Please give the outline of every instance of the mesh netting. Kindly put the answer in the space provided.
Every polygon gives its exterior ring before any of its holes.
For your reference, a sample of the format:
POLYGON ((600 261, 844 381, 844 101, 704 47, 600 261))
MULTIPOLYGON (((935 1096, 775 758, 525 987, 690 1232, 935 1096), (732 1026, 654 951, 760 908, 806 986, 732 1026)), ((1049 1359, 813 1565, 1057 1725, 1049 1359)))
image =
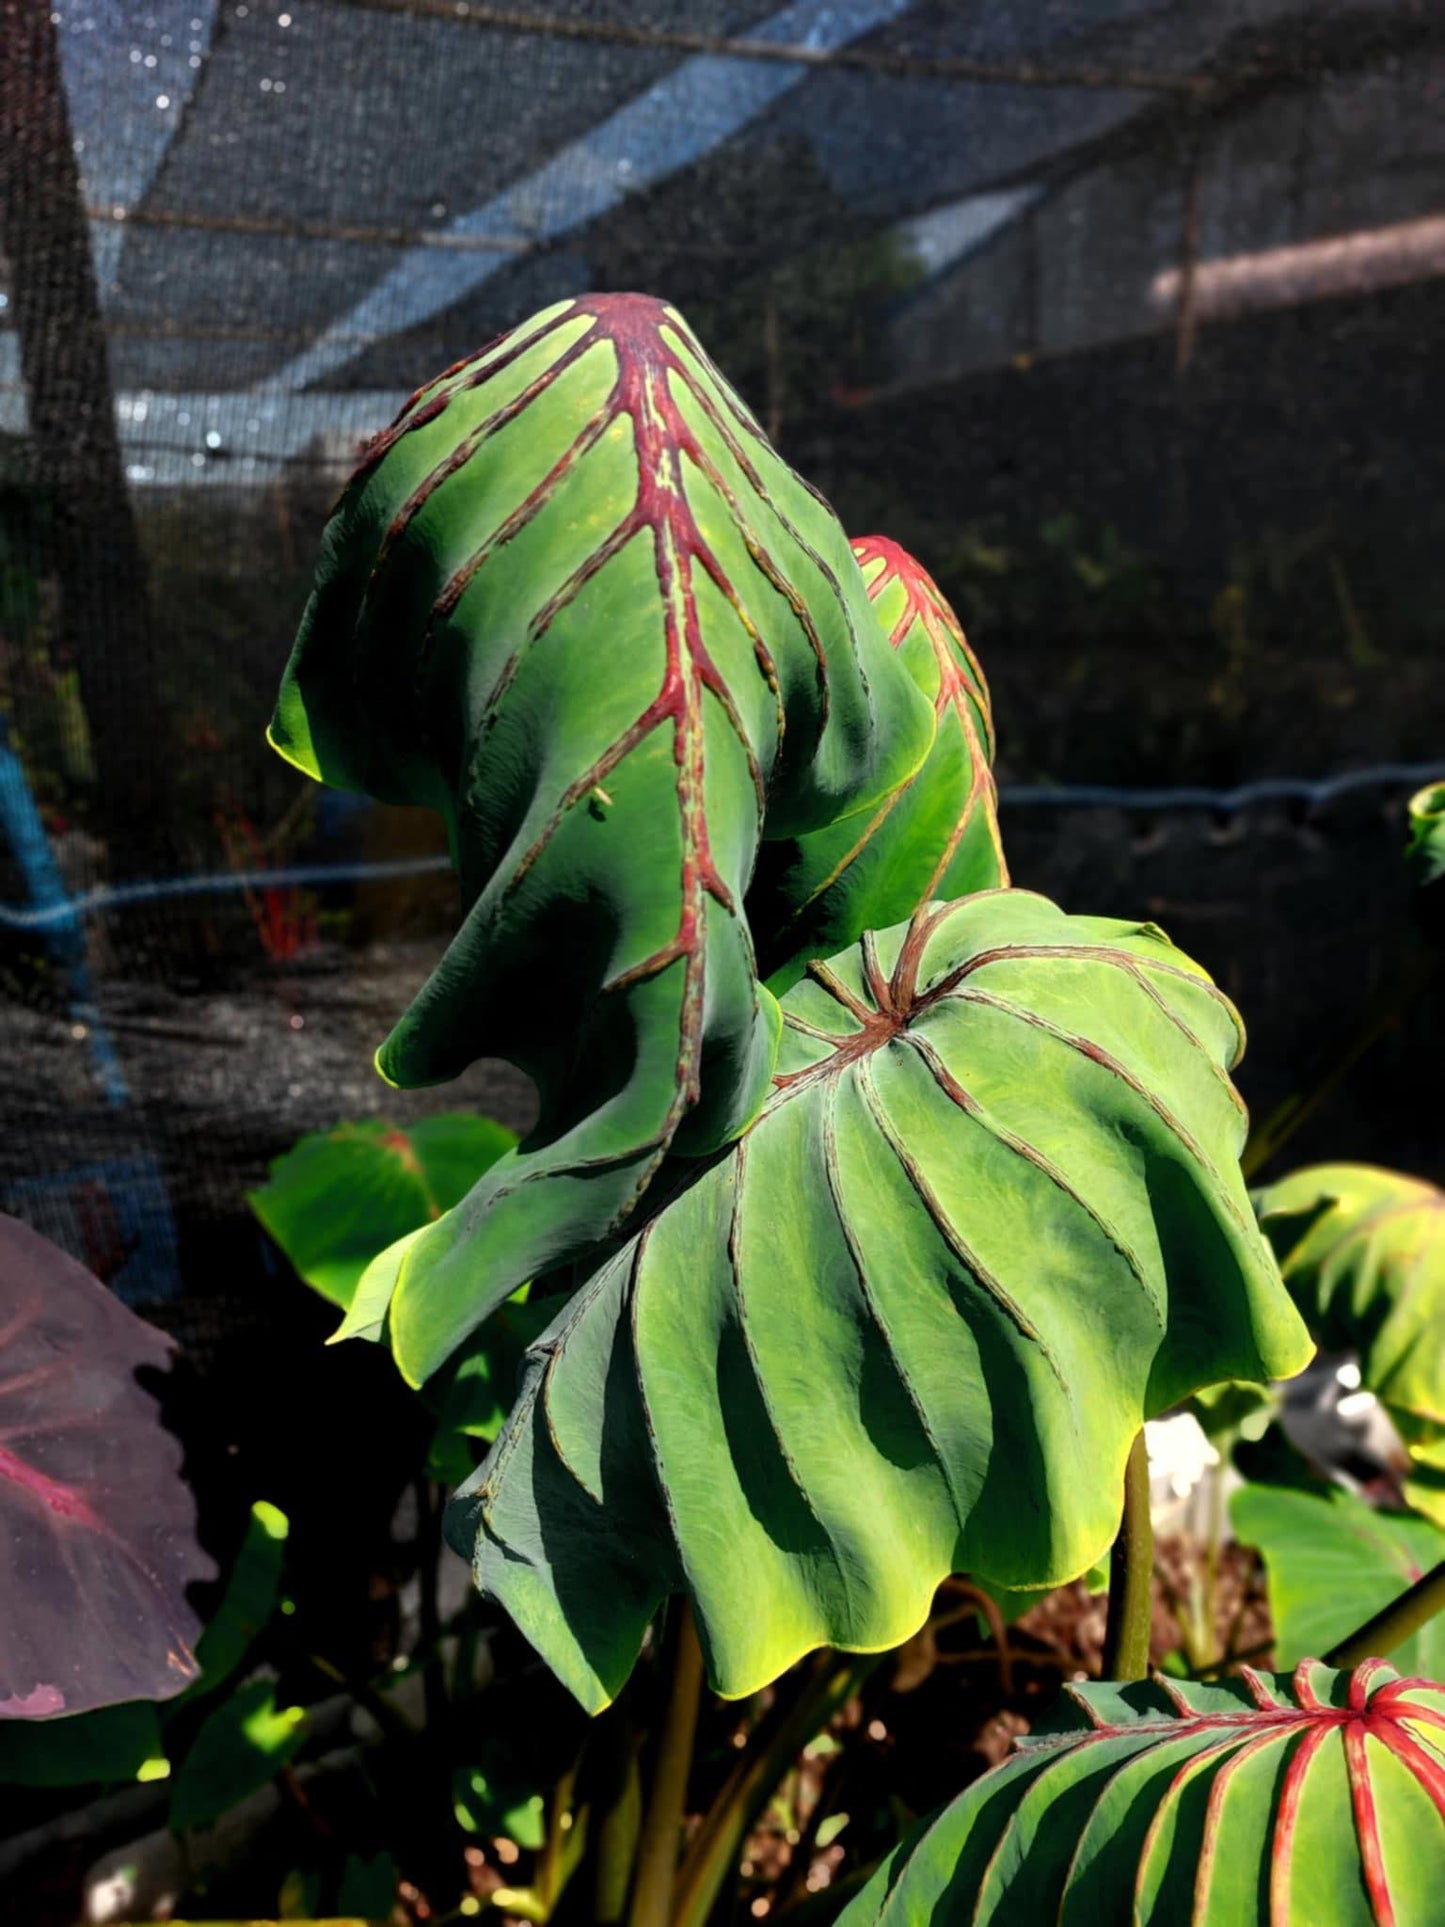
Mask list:
MULTIPOLYGON (((1255 1038, 1244 1081, 1256 1105, 1275 1102, 1356 1032, 1411 964, 1398 773, 1334 794, 1223 795, 1256 778, 1445 763, 1442 287, 1445 29, 1437 9, 1313 0, 1090 4, 797 0, 779 8, 705 0, 535 0, 524 10, 453 1, 0 0, 0 1102, 0 1199, 187 1334, 198 1357, 292 1302, 245 1214, 244 1191, 298 1134, 343 1117, 477 1105, 525 1125, 530 1093, 507 1067, 482 1066, 443 1092, 386 1093, 369 1056, 438 956, 456 907, 435 824, 310 787, 265 750, 262 733, 328 507, 355 451, 421 381, 544 303, 586 288, 646 288, 679 304, 790 459, 828 493, 851 531, 887 530, 922 556, 958 605, 993 682, 1014 876, 1080 910, 1156 917, 1240 999, 1255 1038)), ((1437 1096, 1441 1012, 1425 999, 1382 1036, 1299 1141, 1299 1153, 1372 1158, 1442 1175, 1437 1096)))

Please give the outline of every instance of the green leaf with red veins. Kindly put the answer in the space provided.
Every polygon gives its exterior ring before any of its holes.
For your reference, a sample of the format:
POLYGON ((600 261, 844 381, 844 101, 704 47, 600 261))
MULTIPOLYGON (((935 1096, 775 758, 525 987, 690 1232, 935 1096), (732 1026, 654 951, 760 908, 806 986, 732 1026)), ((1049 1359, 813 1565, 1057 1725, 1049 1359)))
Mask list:
POLYGON ((809 959, 830 955, 872 929, 887 928, 928 900, 947 900, 1009 883, 998 825, 992 719, 986 682, 956 615, 921 564, 885 536, 868 536, 852 542, 877 620, 898 658, 933 705, 936 721, 933 745, 922 767, 875 808, 798 839, 764 845, 748 901, 763 973, 779 995, 801 976, 809 959))
POLYGON ((1349 1675, 1306 1660, 1292 1674, 1260 1675, 1246 1668, 1239 1679, 1213 1685, 1170 1682, 1068 1687, 1054 1720, 1020 1742, 1015 1756, 979 1779, 897 1851, 838 1919, 843 1927, 1206 1927, 1436 1927, 1445 1890, 1445 1686, 1401 1677, 1381 1660, 1369 1660, 1349 1675))
POLYGON ((1259 1220, 1278 1257, 1286 1286, 1324 1351, 1357 1353, 1362 1385, 1382 1401, 1422 1476, 1406 1490, 1413 1505, 1445 1526, 1445 1506, 1435 1474, 1445 1469, 1445 1192, 1421 1179, 1366 1165, 1337 1164, 1306 1167, 1254 1195, 1259 1220))
POLYGON ((450 1078, 479 1056, 506 1056, 537 1081, 542 1117, 525 1145, 494 1165, 465 1203, 367 1278, 344 1329, 389 1333, 404 1374, 420 1381, 519 1283, 617 1231, 670 1147, 706 1153, 742 1131, 765 1096, 778 1041, 777 1005, 759 985, 742 901, 761 836, 798 835, 876 805, 919 767, 932 738, 930 707, 877 630, 860 570, 831 509, 779 459, 675 310, 642 295, 584 296, 546 310, 421 391, 367 453, 326 532, 316 586, 282 688, 270 737, 282 754, 311 775, 394 802, 428 804, 445 816, 462 888, 464 921, 439 966, 378 1054, 383 1075, 408 1086, 450 1078))
POLYGON ((660 1598, 687 1589, 716 1688, 729 1696, 755 1692, 815 1645, 871 1652, 916 1632, 944 1575, 962 1569, 1007 1588, 1049 1587, 1089 1570, 1118 1529, 1124 1463, 1141 1423, 1207 1383, 1292 1375, 1313 1349, 1254 1222, 1238 1165, 1245 1115, 1227 1075, 1241 1042, 1233 1006, 1156 928, 1067 915, 1033 893, 1004 890, 936 906, 820 965, 784 998, 785 1035, 771 1098, 748 1134, 668 1199, 530 1347, 516 1404, 487 1462, 448 1509, 451 1541, 583 1704, 596 1708, 621 1687, 660 1598))

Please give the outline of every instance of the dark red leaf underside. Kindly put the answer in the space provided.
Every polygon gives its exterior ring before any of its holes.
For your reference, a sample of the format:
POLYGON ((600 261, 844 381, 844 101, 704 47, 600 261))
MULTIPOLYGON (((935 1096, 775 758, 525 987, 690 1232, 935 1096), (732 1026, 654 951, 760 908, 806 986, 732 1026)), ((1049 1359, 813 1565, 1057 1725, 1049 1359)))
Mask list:
POLYGON ((181 1449, 162 1423, 155 1390, 173 1355, 169 1340, 131 1313, 77 1263, 26 1226, 0 1216, 0 1545, 0 1717, 41 1717, 141 1698, 165 1698, 182 1690, 197 1672, 191 1648, 199 1624, 186 1598, 188 1587, 211 1576, 212 1566, 195 1540, 193 1499, 180 1476, 181 1449))

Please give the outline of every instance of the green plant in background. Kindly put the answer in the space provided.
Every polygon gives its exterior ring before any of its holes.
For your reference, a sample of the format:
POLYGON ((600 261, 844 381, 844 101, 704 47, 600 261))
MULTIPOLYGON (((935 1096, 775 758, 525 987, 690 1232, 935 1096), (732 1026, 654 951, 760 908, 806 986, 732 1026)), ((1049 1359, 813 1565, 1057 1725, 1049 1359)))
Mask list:
MULTIPOLYGON (((434 1223, 469 1193, 485 1172, 516 1144, 516 1135, 491 1119, 448 1112, 401 1127, 385 1119, 350 1122, 305 1137, 272 1165, 265 1185, 248 1196, 251 1209, 300 1277, 323 1298, 347 1312, 366 1268, 387 1248, 434 1223)), ((489 1444, 502 1426, 525 1343, 537 1335, 551 1314, 528 1304, 525 1286, 427 1383, 426 1400, 436 1422, 427 1463, 430 1476, 454 1486, 476 1467, 479 1445, 489 1444)))
MULTIPOLYGON (((1243 1189, 1244 1112, 1228 1078, 1242 1041, 1233 1007, 1157 928, 1075 916, 1009 884, 994 805, 987 687, 951 610, 913 558, 879 537, 849 543, 826 504, 782 463, 679 316, 659 301, 616 295, 561 302, 421 390, 368 452, 337 510, 271 732, 282 754, 320 779, 442 812, 463 888, 460 933, 377 1060, 392 1082, 425 1085, 502 1053, 537 1081, 541 1120, 515 1148, 439 1119, 436 1145, 385 1126, 340 1128, 283 1159, 255 1206, 303 1273, 430 1398, 469 1383, 499 1422, 506 1320, 531 1324, 515 1401, 447 1518, 479 1581, 590 1712, 627 1691, 554 1795, 532 1887, 493 1903, 545 1920, 590 1863, 596 1919, 698 1927, 711 1916, 750 1817, 871 1662, 922 1626, 939 1579, 1039 1590, 1087 1572, 1115 1540, 1106 1670, 1136 1680, 1148 1665, 1151 1559, 1143 1420, 1211 1389, 1289 1377, 1313 1349, 1243 1189), (684 1855, 680 1836, 703 1674, 724 1695, 752 1695, 820 1646, 725 1782, 684 1855), (629 1679, 643 1654, 656 1707, 640 1745, 629 1679)), ((1200 1919, 1328 1918, 1294 1835, 1329 1835, 1331 1875, 1405 1926, 1431 1888, 1392 1860, 1443 1852, 1445 1690, 1303 1666, 1291 1683, 1089 1690, 1084 1725, 1033 1740, 882 1875, 852 1919, 1108 1917, 1136 1887, 1158 1920, 1197 1893, 1200 1919)), ((480 1761, 458 1785, 458 1815, 513 1799, 480 1761)), ((1257 1535, 1277 1545, 1289 1527, 1287 1493, 1257 1535)), ((1359 1594, 1360 1612, 1391 1607, 1396 1585, 1359 1594)))
POLYGON ((381 1250, 438 1218, 462 1199, 487 1169, 516 1144, 515 1135, 489 1118, 453 1113, 423 1119, 403 1129, 382 1118, 340 1125, 305 1137, 271 1167, 267 1184, 247 1197, 255 1216, 283 1251, 300 1277, 324 1298, 347 1312, 365 1269, 381 1250))
POLYGON ((1411 799, 1408 810, 1410 830, 1407 852, 1407 862, 1417 883, 1424 885, 1436 882, 1445 874, 1445 785, 1438 784, 1424 788, 1411 799))
POLYGON ((1445 1526, 1445 1193, 1423 1181, 1367 1166, 1327 1165, 1301 1169, 1261 1192, 1256 1201, 1261 1225, 1276 1250, 1286 1286, 1324 1349, 1358 1357, 1362 1386, 1381 1400, 1415 1466, 1405 1494, 1418 1509, 1445 1526))
MULTIPOLYGON (((1373 1506, 1334 1483, 1307 1477, 1286 1485, 1253 1477, 1234 1494, 1229 1511, 1239 1541, 1259 1549, 1266 1566, 1276 1662, 1284 1667, 1331 1650, 1445 1559, 1445 1532, 1422 1516, 1373 1506)), ((1445 1675, 1445 1621, 1433 1619, 1394 1648, 1391 1659, 1403 1672, 1435 1678, 1445 1675)))

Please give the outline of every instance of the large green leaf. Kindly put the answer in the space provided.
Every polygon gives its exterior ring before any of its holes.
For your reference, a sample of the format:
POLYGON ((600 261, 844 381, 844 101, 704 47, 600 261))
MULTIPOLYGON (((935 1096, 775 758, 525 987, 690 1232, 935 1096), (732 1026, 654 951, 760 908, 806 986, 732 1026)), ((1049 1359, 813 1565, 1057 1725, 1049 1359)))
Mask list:
POLYGON ((890 1647, 917 1630, 941 1576, 961 1568, 1008 1587, 1050 1586, 1089 1569, 1117 1528, 1125 1457, 1142 1420, 1212 1381, 1293 1374, 1312 1349, 1252 1218, 1237 1163, 1246 1121, 1226 1071, 1239 1052, 1239 1021, 1229 1001, 1154 927, 1070 916, 1030 892, 993 892, 938 906, 822 965, 784 999, 785 1038, 772 1098, 747 1136, 678 1194, 580 1292, 530 1352, 519 1402, 485 1466, 451 1506, 451 1539, 581 1701, 597 1707, 621 1686, 658 1599, 683 1586, 692 1594, 714 1684, 729 1695, 751 1692, 819 1643, 863 1651, 890 1647))
POLYGON ((891 1858, 839 1919, 843 1927, 1185 1927, 1436 1927, 1445 1890, 1445 1686, 1402 1678, 1381 1660, 1370 1660, 1350 1675, 1306 1660, 1293 1674, 1244 1676, 1224 1683, 1069 1687, 1053 1726, 1022 1741, 1013 1758, 982 1777, 891 1858))
POLYGON ((1423 885, 1434 882, 1445 875, 1445 783, 1425 787, 1411 799, 1408 812, 1410 830, 1407 848, 1407 861, 1416 882, 1423 885))
POLYGON ((1424 1474, 1411 1499, 1445 1525, 1445 1510, 1430 1489, 1433 1471, 1445 1466, 1445 1193, 1424 1181, 1371 1166, 1338 1164, 1304 1168, 1255 1195, 1258 1217, 1279 1258, 1286 1286, 1324 1350, 1358 1353, 1362 1383, 1383 1402, 1424 1474))
POLYGON ((266 1184, 247 1196, 253 1212, 305 1282, 327 1299, 347 1310, 368 1263, 397 1240, 435 1220, 459 1201, 494 1162, 517 1143, 515 1134, 490 1118, 457 1112, 423 1119, 403 1129, 384 1119, 342 1123, 327 1131, 306 1136, 271 1165, 266 1184))
POLYGON ((852 543, 878 619, 890 644, 935 706, 934 744, 920 769, 873 810, 787 843, 765 844, 747 901, 771 989, 780 992, 798 980, 810 958, 831 955, 871 929, 884 928, 911 915, 921 902, 955 898, 1009 882, 997 821, 996 787, 990 765, 994 744, 988 693, 981 669, 950 606, 920 563, 889 539, 871 535, 852 543))
MULTIPOLYGON (((1291 1665, 1307 1655, 1331 1650, 1445 1558, 1445 1532, 1413 1514, 1381 1511, 1336 1485, 1274 1486, 1250 1482, 1234 1493, 1229 1508, 1237 1538, 1262 1552, 1266 1567, 1277 1664, 1291 1665)), ((1435 1618, 1390 1655, 1400 1670, 1435 1677, 1445 1676, 1445 1618, 1435 1618)))
POLYGON ((423 389, 366 454, 326 533, 317 581, 281 692, 271 740, 297 767, 334 784, 441 811, 463 887, 464 921, 448 952, 378 1055, 383 1074, 408 1086, 448 1078, 482 1055, 507 1056, 537 1081, 542 1117, 523 1149, 500 1160, 442 1230, 424 1233, 369 1280, 345 1328, 378 1336, 389 1307, 392 1343, 404 1373, 418 1383, 519 1283, 611 1234, 632 1209, 670 1145, 705 1153, 740 1132, 764 1098, 777 1046, 777 1006, 758 983, 743 899, 761 836, 797 836, 874 805, 918 768, 932 739, 930 706, 877 628, 858 566, 832 510, 779 459, 676 312, 647 296, 583 296, 548 309, 423 389))

